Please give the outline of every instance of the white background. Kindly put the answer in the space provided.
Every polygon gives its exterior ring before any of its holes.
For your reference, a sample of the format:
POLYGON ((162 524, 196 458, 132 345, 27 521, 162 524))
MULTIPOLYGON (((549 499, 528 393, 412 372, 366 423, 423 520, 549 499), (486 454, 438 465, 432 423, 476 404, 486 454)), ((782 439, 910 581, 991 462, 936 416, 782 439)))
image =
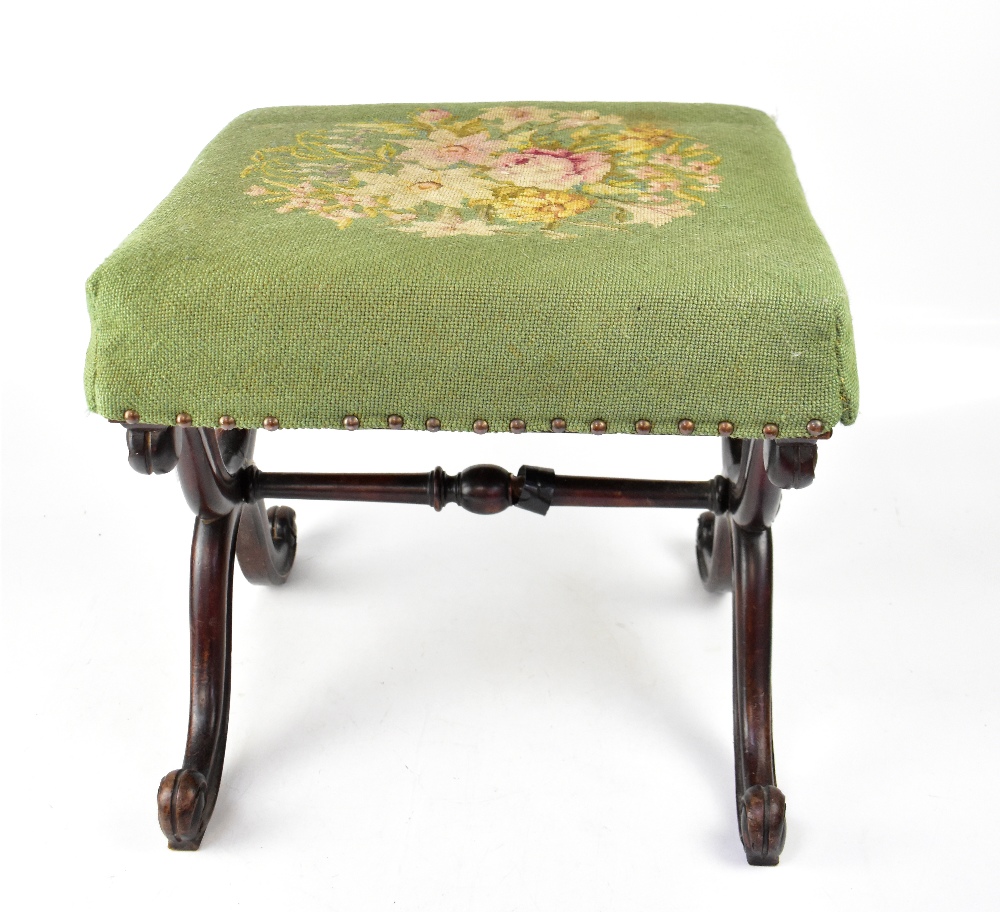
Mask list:
MULTIPOLYGON (((205 3, 45 4, 6 14, 3 43, 3 559, 0 898, 8 908, 385 910, 996 909, 999 602, 996 590, 999 324, 997 306, 997 16, 995 4, 831 3, 314 3, 205 3), (788 797, 788 843, 778 869, 749 869, 738 841, 732 791, 728 603, 699 590, 693 556, 695 515, 679 512, 555 511, 544 519, 512 510, 494 519, 409 507, 299 504, 300 552, 290 583, 278 591, 236 583, 232 725, 221 799, 200 853, 168 853, 154 819, 158 778, 181 763, 187 708, 186 562, 191 520, 174 476, 142 479, 126 466, 123 431, 87 413, 82 392, 86 276, 162 198, 213 134, 242 110, 267 105, 407 101, 426 103, 508 99, 713 101, 749 105, 775 114, 852 295, 862 383, 861 419, 822 445, 816 485, 787 495, 776 529, 775 730, 779 782, 788 797)), ((559 471, 705 478, 718 472, 717 444, 710 440, 284 432, 259 439, 258 462, 271 469, 455 471, 474 462, 551 465, 559 471)))

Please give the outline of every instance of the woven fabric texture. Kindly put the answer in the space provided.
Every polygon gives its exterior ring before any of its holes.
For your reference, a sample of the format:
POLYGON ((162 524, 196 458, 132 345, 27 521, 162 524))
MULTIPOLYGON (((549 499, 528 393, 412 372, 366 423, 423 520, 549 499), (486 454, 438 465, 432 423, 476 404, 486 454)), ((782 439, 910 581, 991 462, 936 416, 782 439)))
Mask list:
POLYGON ((477 420, 504 431, 516 420, 529 431, 547 431, 558 417, 569 431, 587 432, 597 419, 612 433, 651 429, 716 434, 720 422, 731 422, 736 437, 761 437, 765 425, 776 425, 782 437, 805 437, 810 420, 832 427, 855 419, 858 390, 852 329, 846 294, 833 258, 807 207, 785 142, 768 115, 746 108, 708 104, 523 102, 513 103, 270 108, 244 113, 209 144, 174 190, 92 275, 86 288, 93 331, 84 376, 89 408, 112 420, 133 409, 146 423, 171 424, 183 413, 196 425, 216 425, 225 414, 242 427, 258 427, 271 416, 283 427, 343 427, 346 415, 356 417, 362 428, 385 428, 390 415, 417 429, 434 418, 444 430, 471 430, 477 420))

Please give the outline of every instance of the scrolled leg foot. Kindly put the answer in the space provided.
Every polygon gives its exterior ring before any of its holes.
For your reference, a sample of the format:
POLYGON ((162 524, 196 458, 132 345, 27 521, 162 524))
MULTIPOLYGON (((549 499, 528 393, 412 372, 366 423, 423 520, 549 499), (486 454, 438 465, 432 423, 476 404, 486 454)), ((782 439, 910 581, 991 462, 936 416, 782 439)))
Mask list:
POLYGON ((186 495, 200 506, 192 537, 190 592, 190 700, 186 746, 181 768, 168 774, 160 783, 158 794, 158 822, 172 850, 197 850, 216 806, 226 749, 231 684, 232 585, 238 524, 242 505, 234 502, 223 515, 213 515, 216 505, 221 510, 227 502, 226 487, 230 481, 211 433, 196 428, 182 451, 181 473, 186 495), (204 465, 197 461, 204 455, 204 465))
POLYGON ((732 590, 732 544, 731 521, 728 515, 717 515, 706 511, 699 516, 696 544, 696 553, 699 573, 704 586, 709 592, 723 592, 732 590))
POLYGON ((269 507, 266 514, 271 526, 271 537, 275 547, 283 556, 282 562, 290 570, 293 563, 297 545, 297 528, 295 511, 290 506, 282 505, 269 507))
POLYGON ((733 590, 733 690, 736 804, 741 840, 750 865, 777 865, 785 840, 785 797, 776 785, 771 704, 771 653, 773 562, 770 524, 777 512, 781 494, 765 471, 763 443, 755 440, 744 447, 734 490, 730 528, 733 590))
POLYGON ((201 773, 190 769, 180 769, 168 773, 161 781, 158 793, 158 814, 160 827, 168 842, 168 847, 175 850, 197 851, 202 840, 207 822, 205 811, 208 789, 207 781, 201 773))
POLYGON ((242 507, 237 544, 237 554, 242 572, 251 583, 262 585, 279 585, 285 582, 293 565, 297 546, 297 531, 295 511, 287 506, 273 506, 265 511, 262 500, 242 507))
POLYGON ((776 786, 764 785, 753 785, 745 791, 738 804, 740 832, 747 859, 751 865, 764 866, 777 865, 784 845, 786 833, 785 818, 785 796, 776 786))

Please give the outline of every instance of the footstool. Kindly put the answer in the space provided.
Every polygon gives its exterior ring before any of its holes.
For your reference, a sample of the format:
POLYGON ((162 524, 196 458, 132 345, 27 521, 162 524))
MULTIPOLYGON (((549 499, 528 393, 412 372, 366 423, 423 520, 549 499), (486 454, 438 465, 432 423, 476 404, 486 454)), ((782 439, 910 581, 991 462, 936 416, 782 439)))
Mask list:
POLYGON ((460 507, 486 515, 514 506, 542 515, 554 507, 681 507, 700 510, 695 554, 706 587, 733 591, 736 800, 741 839, 750 864, 776 864, 785 839, 785 798, 776 785, 772 748, 770 681, 772 571, 771 528, 782 490, 812 483, 818 440, 855 419, 858 391, 851 321, 841 277, 804 201, 787 147, 771 119, 757 110, 710 104, 517 102, 507 103, 268 108, 241 115, 208 145, 174 190, 96 271, 87 286, 92 332, 84 379, 90 409, 125 426, 130 464, 141 473, 179 472, 183 492, 196 517, 190 565, 191 701, 185 760, 159 786, 159 821, 171 849, 198 849, 216 802, 225 751, 230 688, 231 602, 234 559, 251 582, 281 584, 291 570, 296 548, 295 515, 288 506, 264 508, 265 498, 376 501, 460 507), (723 474, 703 482, 564 476, 546 468, 479 465, 456 474, 304 474, 261 471, 252 459, 258 429, 310 428, 718 436, 723 444, 723 474))

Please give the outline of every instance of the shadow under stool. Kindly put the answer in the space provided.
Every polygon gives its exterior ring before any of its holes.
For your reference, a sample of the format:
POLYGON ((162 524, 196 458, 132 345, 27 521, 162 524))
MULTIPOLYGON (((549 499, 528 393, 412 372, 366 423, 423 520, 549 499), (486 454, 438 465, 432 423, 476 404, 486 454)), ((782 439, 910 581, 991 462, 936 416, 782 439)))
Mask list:
POLYGON ((265 499, 314 499, 458 506, 481 515, 516 507, 541 515, 556 507, 676 507, 700 510, 695 552, 705 587, 733 593, 733 692, 737 819, 749 863, 775 865, 785 841, 785 797, 776 784, 771 729, 772 526, 783 490, 812 483, 819 441, 856 417, 857 380, 850 313, 839 272, 806 206, 786 145, 769 117, 752 109, 710 104, 517 102, 431 106, 407 104, 259 109, 240 116, 209 144, 173 191, 97 270, 87 284, 92 333, 85 372, 89 408, 126 427, 129 463, 142 474, 178 471, 184 496, 196 516, 190 561, 191 702, 184 760, 159 786, 159 824, 173 849, 198 849, 216 803, 225 753, 230 695, 232 580, 236 561, 251 583, 282 584, 292 568, 296 546, 295 513, 287 506, 264 507, 265 499), (709 436, 722 439, 723 474, 702 482, 570 476, 543 467, 477 465, 461 472, 321 474, 261 471, 252 460, 257 431, 300 428, 709 436))

